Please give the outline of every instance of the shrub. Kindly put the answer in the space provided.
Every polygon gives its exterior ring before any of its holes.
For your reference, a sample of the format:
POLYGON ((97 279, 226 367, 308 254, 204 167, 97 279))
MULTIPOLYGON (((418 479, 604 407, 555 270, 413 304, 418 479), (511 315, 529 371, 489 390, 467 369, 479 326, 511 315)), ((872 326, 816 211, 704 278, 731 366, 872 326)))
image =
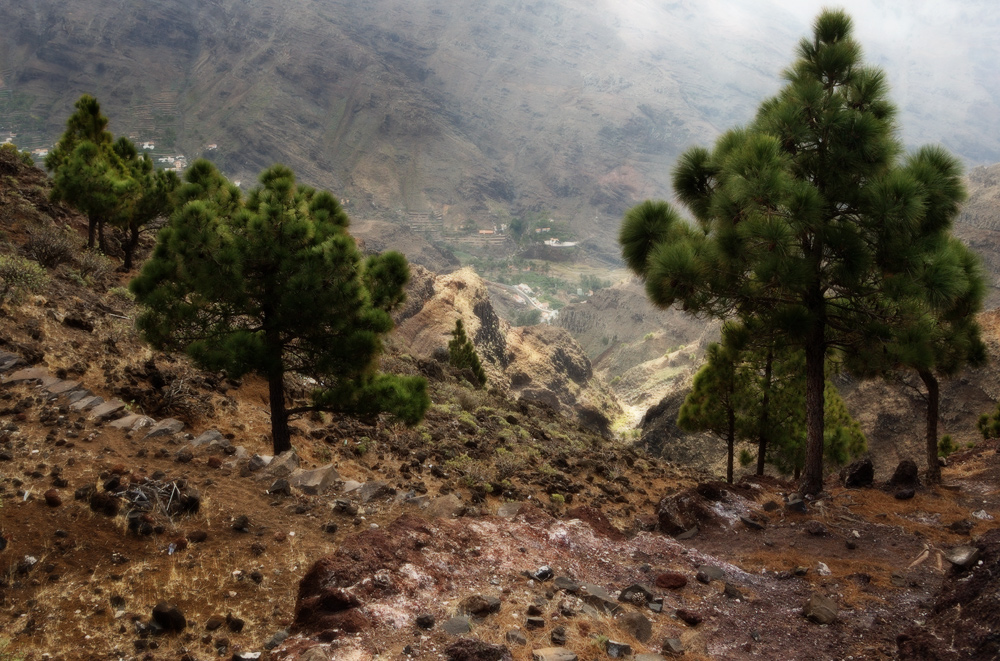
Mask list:
POLYGON ((46 271, 39 264, 33 261, 16 255, 2 254, 0 258, 0 306, 8 302, 15 305, 19 304, 28 293, 39 290, 46 280, 46 271))
POLYGON ((938 446, 938 457, 947 457, 951 454, 959 449, 959 446, 955 443, 950 435, 946 434, 939 439, 938 446))
POLYGON ((102 278, 111 272, 114 268, 114 264, 112 260, 99 252, 92 250, 85 250, 75 257, 79 273, 85 280, 98 279, 102 278))
POLYGON ((33 259, 47 268, 53 268, 61 264, 72 260, 77 244, 76 238, 71 231, 61 228, 37 226, 27 229, 29 237, 24 247, 24 251, 33 259))

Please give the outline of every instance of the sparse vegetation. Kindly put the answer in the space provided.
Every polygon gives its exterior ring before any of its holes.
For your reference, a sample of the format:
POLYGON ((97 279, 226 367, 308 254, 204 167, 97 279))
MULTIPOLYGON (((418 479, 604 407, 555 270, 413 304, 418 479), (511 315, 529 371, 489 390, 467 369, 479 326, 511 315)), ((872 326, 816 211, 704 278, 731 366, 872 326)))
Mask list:
POLYGON ((47 278, 46 271, 37 262, 12 254, 0 254, 0 307, 7 304, 16 305, 20 304, 28 294, 39 290, 44 284, 47 278))

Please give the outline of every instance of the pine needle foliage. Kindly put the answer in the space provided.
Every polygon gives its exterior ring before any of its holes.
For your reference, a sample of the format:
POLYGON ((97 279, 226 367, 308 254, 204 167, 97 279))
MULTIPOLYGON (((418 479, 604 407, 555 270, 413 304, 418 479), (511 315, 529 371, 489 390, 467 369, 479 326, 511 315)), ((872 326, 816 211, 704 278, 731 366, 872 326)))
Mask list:
POLYGON ((292 170, 277 164, 260 174, 260 184, 246 198, 207 161, 193 163, 176 195, 181 204, 159 235, 153 255, 129 286, 144 310, 136 323, 143 337, 156 348, 185 351, 199 366, 237 376, 255 372, 268 380, 274 452, 290 449, 288 417, 309 411, 322 410, 373 416, 386 411, 407 424, 419 423, 430 403, 423 378, 379 374, 377 367, 383 336, 394 327, 389 312, 403 301, 410 270, 403 255, 392 252, 364 259, 347 230, 350 221, 333 195, 296 184, 292 170), (311 405, 287 408, 283 376, 291 371, 315 380, 311 405))
POLYGON ((455 327, 451 334, 452 338, 448 343, 449 363, 459 369, 469 369, 474 377, 476 387, 480 388, 484 387, 487 381, 487 376, 472 341, 467 337, 462 319, 458 318, 455 327))

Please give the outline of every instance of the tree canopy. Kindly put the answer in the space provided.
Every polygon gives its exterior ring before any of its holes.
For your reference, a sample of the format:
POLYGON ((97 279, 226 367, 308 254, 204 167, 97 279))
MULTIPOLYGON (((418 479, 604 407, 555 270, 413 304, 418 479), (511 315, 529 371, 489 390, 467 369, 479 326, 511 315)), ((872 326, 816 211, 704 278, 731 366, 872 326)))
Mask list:
POLYGON ((784 343, 804 351, 807 445, 801 490, 816 494, 823 485, 825 363, 831 351, 851 355, 892 340, 894 329, 906 323, 913 308, 902 300, 938 300, 945 308, 956 295, 946 278, 938 278, 928 257, 943 246, 964 194, 959 163, 943 149, 927 146, 904 158, 884 72, 865 65, 847 13, 827 9, 815 20, 812 38, 803 38, 780 93, 762 103, 753 122, 722 134, 711 151, 698 146, 682 155, 673 172, 674 192, 697 221, 692 226, 668 202, 646 201, 627 212, 619 236, 627 266, 645 280, 648 296, 658 306, 678 305, 695 314, 750 321, 779 333, 784 343))
POLYGON ((130 269, 141 230, 155 218, 169 215, 171 207, 171 193, 180 182, 174 172, 156 171, 148 154, 139 155, 131 141, 122 136, 117 141, 107 129, 108 118, 102 115, 99 102, 90 95, 84 95, 75 103, 75 111, 67 121, 67 127, 56 146, 45 159, 45 167, 53 173, 52 197, 74 206, 88 216, 88 248, 94 248, 95 238, 100 251, 107 252, 104 228, 109 223, 124 230, 128 234, 123 247, 125 268, 130 269))
POLYGON ((185 350, 200 367, 223 371, 235 377, 254 372, 268 379, 274 452, 290 449, 289 417, 312 409, 372 415, 387 411, 409 425, 419 422, 430 403, 423 378, 382 374, 376 369, 384 335, 394 326, 389 312, 403 301, 410 270, 404 257, 395 251, 364 259, 348 231, 349 219, 333 195, 296 184, 292 170, 277 164, 260 174, 260 184, 246 198, 207 161, 196 161, 176 194, 180 205, 159 235, 153 255, 129 287, 144 308, 136 324, 145 339, 158 348, 185 350), (316 384, 310 405, 287 408, 284 379, 289 371, 312 378, 316 384))

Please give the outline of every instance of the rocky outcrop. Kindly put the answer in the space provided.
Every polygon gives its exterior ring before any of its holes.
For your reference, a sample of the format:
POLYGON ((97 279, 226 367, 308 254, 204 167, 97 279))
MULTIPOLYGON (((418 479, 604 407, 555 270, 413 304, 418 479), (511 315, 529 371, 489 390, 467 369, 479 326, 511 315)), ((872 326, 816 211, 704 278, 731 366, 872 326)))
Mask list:
POLYGON ((429 359, 438 351, 446 348, 457 319, 462 318, 468 336, 472 339, 487 371, 489 387, 498 388, 515 398, 544 403, 556 410, 578 417, 583 423, 604 433, 608 432, 611 420, 623 412, 615 396, 594 373, 590 360, 567 330, 547 325, 512 328, 495 313, 485 282, 471 269, 465 268, 449 274, 435 276, 417 267, 411 282, 412 299, 405 313, 398 313, 394 340, 400 350, 421 359, 429 359), (414 310, 416 300, 421 302, 419 310, 414 310))

